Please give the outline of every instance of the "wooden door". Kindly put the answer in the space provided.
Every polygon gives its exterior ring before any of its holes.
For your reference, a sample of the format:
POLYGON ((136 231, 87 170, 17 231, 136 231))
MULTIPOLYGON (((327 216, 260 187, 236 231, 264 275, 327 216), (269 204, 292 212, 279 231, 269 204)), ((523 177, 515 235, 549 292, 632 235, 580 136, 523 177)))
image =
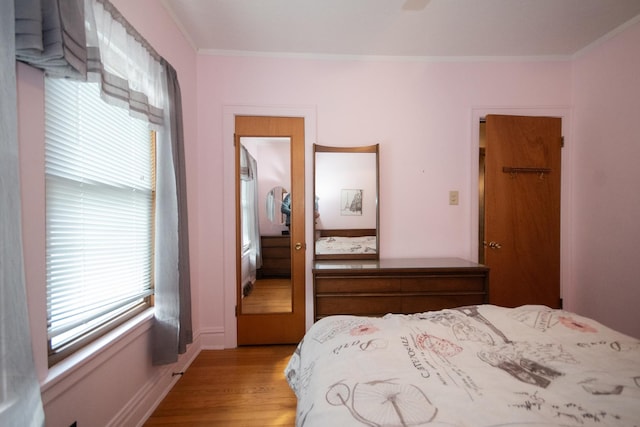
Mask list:
POLYGON ((560 213, 561 155, 562 138, 560 118, 489 115, 486 119, 484 243, 484 263, 490 267, 490 303, 510 307, 526 304, 541 304, 556 308, 560 306, 560 213))
MULTIPOLYGON (((236 172, 236 240, 237 244, 236 261, 237 293, 237 341, 239 345, 284 344, 299 342, 305 331, 305 201, 304 118, 253 116, 237 116, 235 122, 236 172), (291 200, 290 240, 291 262, 291 310, 277 313, 247 313, 242 310, 241 257, 242 243, 240 217, 240 176, 239 172, 240 158, 240 140, 244 137, 284 137, 290 139, 291 171, 290 196, 291 200)), ((258 172, 261 167, 258 162, 258 172)))

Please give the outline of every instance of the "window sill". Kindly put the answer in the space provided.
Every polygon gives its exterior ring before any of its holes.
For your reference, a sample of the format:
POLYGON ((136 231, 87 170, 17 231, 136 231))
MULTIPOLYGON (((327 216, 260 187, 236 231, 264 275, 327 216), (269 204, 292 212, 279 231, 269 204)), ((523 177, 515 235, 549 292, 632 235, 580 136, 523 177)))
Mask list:
POLYGON ((72 385, 94 370, 98 366, 105 362, 126 346, 151 328, 154 312, 154 308, 149 308, 139 315, 78 351, 50 368, 47 376, 41 384, 41 391, 44 404, 54 399, 72 385), (68 379, 71 383, 54 392, 55 387, 60 385, 68 379))

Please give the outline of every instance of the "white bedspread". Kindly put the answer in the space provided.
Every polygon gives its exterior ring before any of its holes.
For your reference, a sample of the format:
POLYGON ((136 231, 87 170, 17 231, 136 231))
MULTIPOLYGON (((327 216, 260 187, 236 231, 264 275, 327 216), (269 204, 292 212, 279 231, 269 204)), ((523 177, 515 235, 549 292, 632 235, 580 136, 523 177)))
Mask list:
POLYGON ((329 237, 322 237, 316 240, 316 254, 359 254, 376 253, 376 236, 345 237, 335 236, 329 237))
POLYGON ((298 397, 297 425, 306 427, 391 426, 640 426, 640 341, 607 328, 593 320, 564 311, 540 306, 525 306, 513 309, 484 305, 409 315, 388 315, 383 318, 336 316, 325 318, 313 325, 291 358, 285 372, 290 385, 298 397))

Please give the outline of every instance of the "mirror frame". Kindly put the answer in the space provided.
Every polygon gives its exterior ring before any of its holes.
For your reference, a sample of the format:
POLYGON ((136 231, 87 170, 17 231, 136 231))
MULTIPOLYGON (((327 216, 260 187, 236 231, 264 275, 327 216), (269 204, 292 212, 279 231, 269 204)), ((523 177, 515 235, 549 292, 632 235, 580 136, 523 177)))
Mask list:
MULTIPOLYGON (((369 259, 378 260, 380 251, 380 200, 379 196, 380 190, 379 165, 379 144, 355 147, 336 147, 313 144, 313 202, 314 206, 313 227, 314 233, 313 248, 314 260, 348 260, 369 259), (317 171, 316 158, 318 153, 371 153, 375 154, 375 201, 376 211, 375 215, 376 223, 375 229, 376 235, 376 253, 344 253, 318 254, 316 245, 317 237, 322 230, 317 228, 317 223, 315 215, 315 203, 317 194, 317 171)), ((349 236, 356 237, 366 235, 359 233, 357 229, 352 229, 353 233, 348 233, 349 236)))

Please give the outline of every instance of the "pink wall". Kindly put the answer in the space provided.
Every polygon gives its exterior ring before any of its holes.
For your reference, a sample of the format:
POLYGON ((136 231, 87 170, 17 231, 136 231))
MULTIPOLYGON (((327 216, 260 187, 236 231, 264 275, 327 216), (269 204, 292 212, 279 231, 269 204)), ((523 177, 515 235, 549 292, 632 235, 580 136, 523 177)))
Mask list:
MULTIPOLYGON (((311 145, 367 145, 380 143, 381 256, 390 258, 442 256, 475 257, 477 210, 477 175, 473 170, 478 144, 472 121, 475 112, 501 109, 514 113, 531 112, 541 114, 569 108, 571 62, 384 62, 348 60, 279 59, 247 57, 217 57, 201 55, 198 59, 198 121, 200 134, 208 137, 199 148, 200 182, 232 182, 233 152, 226 147, 234 134, 218 118, 228 109, 261 106, 264 110, 313 106, 317 133, 307 140, 307 206, 312 206, 311 145), (447 205, 449 189, 460 191, 460 205, 447 205)), ((219 269, 223 265, 234 265, 234 248, 227 250, 214 244, 233 224, 232 197, 221 205, 216 193, 225 189, 216 184, 200 197, 200 214, 204 217, 219 217, 222 210, 223 222, 199 229, 212 261, 200 269, 202 283, 219 283, 221 287, 201 287, 202 298, 212 303, 209 321, 222 326, 226 334, 232 334, 236 323, 232 313, 224 313, 224 305, 233 304, 233 299, 221 300, 234 291, 234 276, 219 269)), ((311 289, 310 264, 312 257, 311 245, 307 244, 307 315, 311 315, 311 289)), ((307 209, 307 243, 312 242, 311 227, 312 209, 307 209)), ((567 113, 566 124, 571 120, 567 113)))
POLYGON ((637 23, 626 31, 590 50, 574 61, 572 82, 575 125, 575 145, 574 192, 572 196, 572 257, 574 292, 570 296, 573 309, 600 320, 607 325, 640 338, 640 280, 638 270, 640 259, 638 248, 640 241, 640 168, 638 163, 640 159, 640 48, 640 24, 637 23))

